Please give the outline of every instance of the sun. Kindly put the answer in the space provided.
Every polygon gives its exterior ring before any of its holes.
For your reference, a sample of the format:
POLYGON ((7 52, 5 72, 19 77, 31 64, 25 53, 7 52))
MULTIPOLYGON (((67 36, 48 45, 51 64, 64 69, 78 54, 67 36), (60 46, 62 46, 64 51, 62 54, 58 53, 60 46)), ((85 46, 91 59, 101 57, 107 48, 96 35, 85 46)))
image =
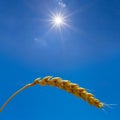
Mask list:
POLYGON ((52 27, 50 28, 55 28, 61 30, 61 29, 66 27, 68 25, 67 22, 67 16, 66 16, 61 12, 55 12, 57 13, 53 13, 50 15, 49 22, 51 23, 52 27))
POLYGON ((64 18, 62 16, 58 15, 54 16, 52 20, 53 24, 57 27, 58 25, 58 27, 63 25, 64 23, 64 18))

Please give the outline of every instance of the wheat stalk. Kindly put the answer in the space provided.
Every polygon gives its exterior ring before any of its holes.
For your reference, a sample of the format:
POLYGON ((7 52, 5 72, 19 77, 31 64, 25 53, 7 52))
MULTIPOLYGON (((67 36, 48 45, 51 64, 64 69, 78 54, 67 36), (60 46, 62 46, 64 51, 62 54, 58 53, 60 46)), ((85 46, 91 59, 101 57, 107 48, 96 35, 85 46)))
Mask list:
POLYGON ((86 89, 81 87, 77 84, 71 82, 67 80, 62 80, 62 78, 56 77, 52 78, 52 76, 47 76, 42 79, 38 78, 36 79, 31 83, 26 85, 22 88, 17 91, 7 99, 7 100, 0 109, 0 112, 2 112, 2 111, 5 107, 10 101, 13 97, 14 97, 19 93, 29 87, 31 87, 37 85, 37 84, 43 86, 47 85, 51 86, 55 86, 61 89, 65 90, 70 93, 74 94, 76 96, 81 98, 86 101, 91 105, 93 105, 98 108, 103 108, 105 104, 99 100, 94 97, 94 95, 88 92, 87 91, 86 89))

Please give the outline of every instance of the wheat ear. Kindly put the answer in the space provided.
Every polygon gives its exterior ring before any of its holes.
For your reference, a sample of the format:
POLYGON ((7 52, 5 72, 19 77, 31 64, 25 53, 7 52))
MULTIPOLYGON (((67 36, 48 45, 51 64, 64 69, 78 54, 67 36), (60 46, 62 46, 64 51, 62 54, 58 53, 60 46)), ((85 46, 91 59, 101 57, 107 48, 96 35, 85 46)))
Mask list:
POLYGON ((19 93, 29 87, 31 87, 37 85, 37 84, 43 86, 47 85, 51 86, 55 86, 61 89, 65 90, 70 93, 74 94, 76 96, 81 98, 86 101, 91 105, 93 105, 98 108, 102 108, 104 107, 104 103, 94 97, 94 95, 88 92, 87 91, 86 89, 81 87, 77 84, 71 82, 67 80, 62 80, 62 78, 56 77, 52 78, 52 76, 47 76, 42 79, 38 78, 36 79, 31 83, 26 85, 17 91, 7 99, 7 100, 0 109, 0 112, 2 112, 2 111, 5 107, 10 101, 13 97, 14 97, 19 93))

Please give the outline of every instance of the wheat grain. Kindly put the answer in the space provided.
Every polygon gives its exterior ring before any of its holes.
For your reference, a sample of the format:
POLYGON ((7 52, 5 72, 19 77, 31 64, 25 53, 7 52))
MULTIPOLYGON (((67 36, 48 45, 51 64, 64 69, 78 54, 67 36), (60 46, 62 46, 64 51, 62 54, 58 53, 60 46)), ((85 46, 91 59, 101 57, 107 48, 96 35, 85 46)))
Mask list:
POLYGON ((105 104, 99 100, 94 97, 94 95, 88 92, 87 91, 86 89, 81 87, 77 84, 71 82, 67 80, 63 80, 62 78, 56 77, 52 78, 52 76, 47 76, 42 79, 38 78, 36 79, 31 83, 26 85, 22 88, 17 91, 12 95, 8 98, 8 99, 3 105, 0 109, 0 112, 2 112, 2 111, 5 107, 10 101, 13 97, 14 97, 19 93, 29 87, 31 87, 37 85, 37 84, 43 86, 49 85, 50 86, 54 86, 64 90, 70 93, 75 95, 76 96, 81 98, 86 101, 91 105, 93 105, 98 108, 103 108, 105 104))

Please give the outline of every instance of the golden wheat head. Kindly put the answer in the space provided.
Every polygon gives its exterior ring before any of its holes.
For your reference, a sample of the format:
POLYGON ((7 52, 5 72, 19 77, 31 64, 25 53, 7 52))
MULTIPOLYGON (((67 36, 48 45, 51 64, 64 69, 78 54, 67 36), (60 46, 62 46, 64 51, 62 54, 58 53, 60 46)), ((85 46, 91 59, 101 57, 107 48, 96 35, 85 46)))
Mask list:
POLYGON ((87 91, 86 89, 81 87, 77 84, 71 82, 67 80, 63 80, 62 78, 56 77, 52 78, 52 76, 47 76, 42 79, 38 78, 36 79, 31 83, 26 85, 22 88, 17 91, 12 95, 8 98, 8 99, 3 105, 0 109, 0 112, 2 112, 2 111, 5 107, 10 101, 10 100, 20 92, 29 87, 31 87, 37 85, 37 84, 43 86, 49 85, 50 86, 54 86, 64 90, 75 95, 76 96, 81 98, 86 101, 91 105, 93 105, 98 108, 102 108, 104 107, 104 103, 94 97, 94 95, 88 92, 87 91))

